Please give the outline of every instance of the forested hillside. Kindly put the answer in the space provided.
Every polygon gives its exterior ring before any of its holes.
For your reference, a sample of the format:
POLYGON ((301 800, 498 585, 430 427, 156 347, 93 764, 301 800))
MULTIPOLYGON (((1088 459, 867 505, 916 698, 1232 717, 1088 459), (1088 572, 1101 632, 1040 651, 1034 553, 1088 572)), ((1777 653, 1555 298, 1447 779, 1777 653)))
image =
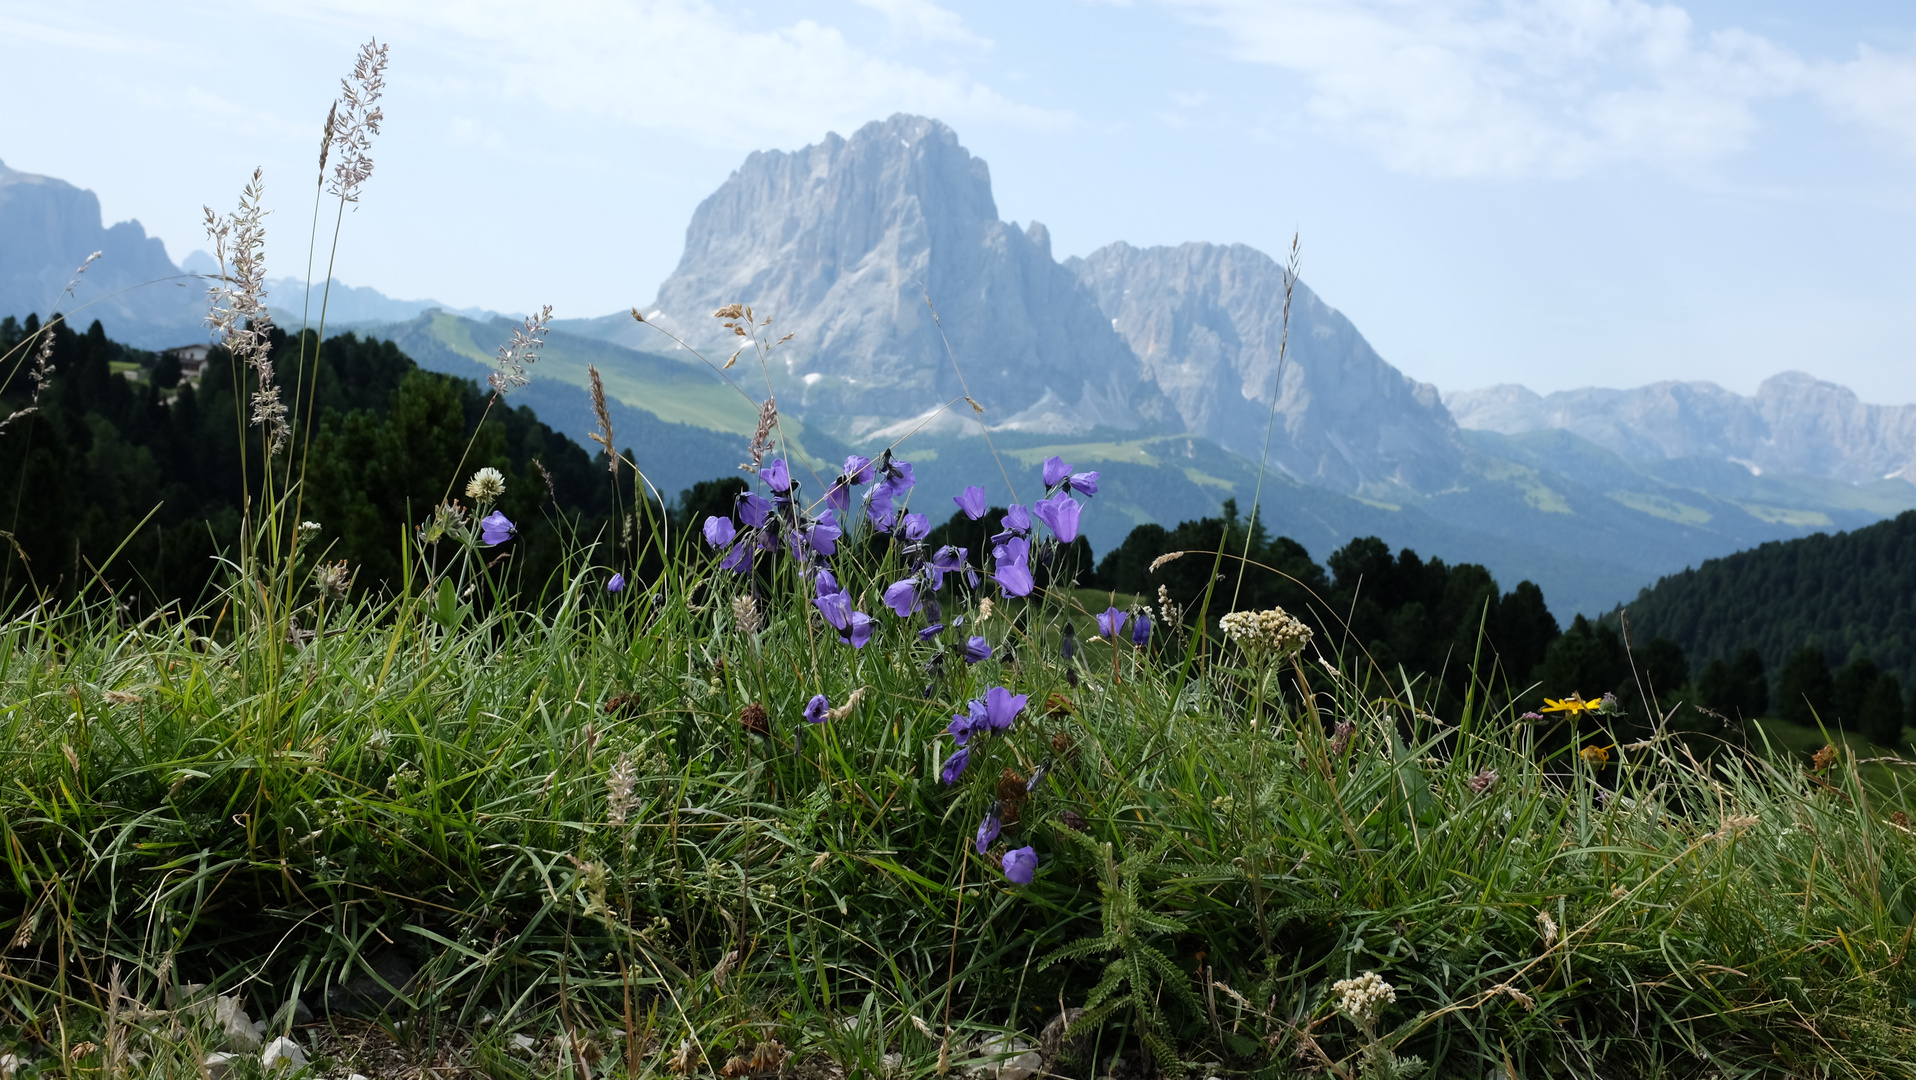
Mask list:
MULTIPOLYGON (((249 433, 245 456, 235 394, 246 394, 224 349, 215 349, 198 379, 181 381, 177 365, 110 340, 97 320, 83 335, 57 324, 49 359, 53 373, 33 412, 16 418, 0 435, 0 525, 8 535, 0 579, 7 604, 35 595, 59 602, 86 590, 110 593, 137 612, 174 600, 192 606, 223 576, 217 559, 232 552, 244 492, 260 490, 259 443, 249 433)), ((521 527, 511 552, 521 581, 540 585, 558 562, 563 532, 590 540, 611 520, 615 503, 607 469, 523 408, 500 402, 487 413, 487 397, 474 382, 422 371, 395 346, 346 334, 326 342, 292 425, 300 433, 313 420, 310 448, 293 444, 307 471, 300 517, 322 525, 314 543, 357 569, 360 588, 398 582, 402 528, 424 521, 448 494, 449 477, 491 465, 507 477, 500 509, 521 527)), ((28 405, 33 347, 16 349, 39 323, 0 320, 0 416, 28 405)), ((290 401, 297 385, 299 340, 273 331, 276 374, 290 401)))

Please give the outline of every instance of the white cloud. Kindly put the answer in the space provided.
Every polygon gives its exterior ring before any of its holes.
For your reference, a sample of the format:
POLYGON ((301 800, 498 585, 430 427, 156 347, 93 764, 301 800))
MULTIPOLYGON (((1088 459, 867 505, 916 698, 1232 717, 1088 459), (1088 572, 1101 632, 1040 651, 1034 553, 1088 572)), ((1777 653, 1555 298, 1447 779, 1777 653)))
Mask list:
POLYGON ((883 14, 896 32, 920 39, 989 48, 992 42, 970 31, 960 16, 927 0, 856 0, 860 4, 883 14))
POLYGON ((1869 130, 1905 153, 1916 154, 1916 56, 1891 56, 1864 46, 1852 62, 1820 66, 1815 75, 1815 92, 1834 112, 1869 130))
MULTIPOLYGON (((896 111, 927 113, 948 120, 987 119, 1034 127, 1055 127, 1068 117, 1016 102, 961 74, 937 74, 878 55, 851 43, 838 29, 805 19, 781 28, 755 25, 700 0, 560 0, 531 6, 516 0, 332 0, 311 10, 315 17, 338 18, 343 7, 378 14, 380 24, 394 28, 395 64, 404 46, 415 42, 445 55, 453 64, 493 75, 496 92, 529 97, 559 111, 612 117, 638 128, 741 149, 813 141, 829 127, 844 131, 896 111)), ((927 3, 899 0, 880 7, 902 11, 928 33, 964 33, 963 23, 927 3)))
POLYGON ((1241 60, 1283 68, 1305 77, 1308 115, 1316 124, 1375 153, 1400 171, 1443 176, 1575 175, 1604 162, 1636 160, 1681 167, 1722 157, 1743 147, 1757 128, 1756 104, 1804 89, 1811 69, 1799 58, 1758 36, 1738 30, 1699 33, 1683 8, 1631 0, 1268 0, 1166 0, 1190 18, 1227 34, 1229 52, 1241 60))

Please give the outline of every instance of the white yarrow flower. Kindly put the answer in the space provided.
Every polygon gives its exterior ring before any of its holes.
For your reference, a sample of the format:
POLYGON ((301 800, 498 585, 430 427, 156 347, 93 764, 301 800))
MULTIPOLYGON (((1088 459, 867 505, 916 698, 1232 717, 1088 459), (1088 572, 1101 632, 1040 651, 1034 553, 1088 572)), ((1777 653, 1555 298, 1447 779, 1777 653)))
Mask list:
POLYGON ((502 496, 505 486, 504 477, 496 468, 484 467, 476 471, 469 481, 466 491, 468 497, 480 502, 491 502, 502 496))

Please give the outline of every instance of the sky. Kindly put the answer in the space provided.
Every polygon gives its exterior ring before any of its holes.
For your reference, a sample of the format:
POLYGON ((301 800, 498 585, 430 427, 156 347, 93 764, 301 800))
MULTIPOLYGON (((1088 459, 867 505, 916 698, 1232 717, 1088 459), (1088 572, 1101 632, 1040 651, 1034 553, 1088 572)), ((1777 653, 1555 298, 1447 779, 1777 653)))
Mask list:
POLYGON ((690 213, 752 149, 794 149, 902 110, 943 119, 990 168, 1002 218, 1048 225, 1059 258, 1110 244, 1245 243, 1278 256, 1299 235, 1304 279, 1405 373, 1451 391, 1515 381, 1538 391, 1707 379, 1746 394, 1777 371, 1804 370, 1884 404, 1916 403, 1916 32, 1916 4, 1889 2, 1550 0, 1030 0, 939 5, 932 0, 724 3, 717 0, 305 0, 1 3, 0 161, 95 190, 109 222, 135 218, 178 259, 205 244, 202 206, 231 210, 254 166, 265 167, 272 274, 304 274, 322 122, 360 45, 372 37, 390 48, 383 125, 370 150, 375 171, 339 229, 337 277, 393 295, 515 312, 552 304, 558 317, 593 316, 648 303, 678 260, 690 213))

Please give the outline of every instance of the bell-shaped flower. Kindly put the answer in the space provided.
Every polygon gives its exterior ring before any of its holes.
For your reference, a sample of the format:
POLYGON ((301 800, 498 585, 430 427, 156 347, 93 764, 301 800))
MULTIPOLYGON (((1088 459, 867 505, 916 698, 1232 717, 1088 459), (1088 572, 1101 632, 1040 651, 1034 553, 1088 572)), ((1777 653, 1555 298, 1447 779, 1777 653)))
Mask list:
POLYGON ((873 497, 877 499, 890 499, 901 498, 908 494, 915 485, 915 474, 911 462, 888 459, 884 461, 883 478, 873 489, 873 497))
POLYGON ((843 590, 826 591, 822 582, 813 604, 831 626, 842 632, 846 630, 849 625, 852 612, 850 594, 843 590))
POLYGON ((824 498, 829 508, 841 516, 849 515, 851 491, 850 487, 841 480, 827 488, 824 498))
POLYGON ((840 637, 842 643, 849 644, 856 649, 861 649, 868 643, 873 631, 874 621, 870 616, 858 611, 851 611, 849 619, 849 626, 841 630, 840 637))
POLYGON ((722 568, 741 574, 749 573, 753 565, 753 545, 741 539, 727 554, 720 564, 722 568))
POLYGON ((887 587, 883 596, 883 602, 902 618, 908 616, 918 608, 917 595, 917 582, 915 577, 898 581, 887 587))
POLYGON ((1008 851, 1002 858, 1001 865, 1008 880, 1016 884, 1027 885, 1033 880, 1038 863, 1038 858, 1034 848, 1027 846, 1008 851))
POLYGON ((1033 512, 1052 532, 1062 543, 1070 543, 1077 539, 1082 506, 1068 494, 1061 493, 1053 497, 1041 500, 1034 505, 1033 512))
POLYGON ((837 482, 848 487, 864 485, 871 482, 873 475, 871 459, 854 453, 845 459, 842 472, 837 482))
POLYGON ((1064 481, 1064 488, 1068 491, 1080 492, 1089 496, 1097 495, 1098 489, 1098 480, 1101 472, 1095 471, 1086 472, 1072 474, 1064 481))
POLYGON ((981 821, 977 829, 975 846, 978 853, 982 856, 1002 832, 1002 802, 995 801, 981 821))
POLYGON ((736 509, 739 520, 749 528, 760 528, 764 526, 773 508, 772 503, 754 492, 747 491, 739 496, 736 509))
POLYGON ((1149 644, 1153 623, 1149 615, 1140 611, 1136 616, 1132 632, 1132 643, 1140 648, 1149 644))
POLYGON ((958 496, 953 497, 953 501, 969 520, 977 521, 983 516, 987 508, 986 494, 982 488, 975 485, 966 487, 958 496))
POLYGON ((975 718, 967 715, 954 714, 952 719, 946 730, 946 734, 951 735, 957 745, 962 746, 967 744, 976 722, 975 718))
POLYGON ((934 554, 928 566, 933 589, 943 588, 945 574, 966 570, 967 549, 949 544, 938 549, 934 554))
POLYGON ((812 548, 824 556, 833 556, 836 552, 836 544, 843 534, 843 529, 838 525, 833 509, 826 509, 805 531, 806 539, 812 548))
POLYGON ((730 544, 736 536, 736 529, 731 519, 726 517, 708 516, 703 525, 703 535, 708 546, 715 548, 722 547, 730 544))
POLYGON ((943 783, 949 786, 957 781, 967 767, 969 759, 969 748, 961 745, 943 764, 940 773, 943 783))
POLYGON ((1042 468, 1043 485, 1048 489, 1055 487, 1065 480, 1071 474, 1071 466, 1062 461, 1062 457, 1053 456, 1046 459, 1042 468))
POLYGON ((626 584, 626 580, 621 573, 615 573, 606 583, 606 591, 613 593, 617 593, 622 591, 626 584))
POLYGON ((758 475, 767 485, 770 490, 776 493, 784 493, 790 491, 792 484, 788 465, 785 459, 779 458, 772 461, 770 465, 758 471, 758 475))
POLYGON ((1014 502, 1007 509, 1001 521, 1004 530, 990 538, 994 544, 1002 543, 1010 538, 1028 536, 1031 526, 1031 518, 1026 508, 1014 502))
POLYGON ((1078 644, 1075 629, 1072 623, 1065 621, 1061 633, 1060 651, 1061 659, 1067 662, 1071 661, 1075 655, 1078 644))
POLYGON ((1128 617, 1126 613, 1114 607, 1110 607, 1105 611, 1096 615, 1096 619, 1099 629, 1099 636, 1109 641, 1116 641, 1128 617))
POLYGON ((897 524, 894 510, 886 500, 872 499, 865 504, 866 515, 874 531, 881 534, 890 534, 897 524))
POLYGON ((945 629, 944 623, 933 622, 917 631, 917 636, 921 642, 929 642, 945 629))
POLYGON ((993 554, 993 577, 1008 596, 1025 596, 1032 592, 1035 585, 1028 563, 1029 549, 1028 541, 1021 538, 1012 538, 995 548, 993 554))
POLYGON ((914 543, 923 541, 931 530, 931 524, 927 515, 920 513, 906 513, 902 520, 902 532, 906 540, 914 543))
POLYGON ((806 721, 814 724, 824 722, 830 709, 829 699, 823 694, 817 694, 812 697, 803 711, 803 716, 806 721))
POLYGON ((485 546, 495 546, 508 540, 516 531, 516 526, 501 512, 496 510, 479 520, 481 542, 485 546))
POLYGON ((990 657, 992 653, 992 648, 987 639, 981 636, 970 636, 962 649, 962 657, 967 664, 975 664, 990 657))
POLYGON ((1029 695, 1013 695, 1005 687, 993 687, 988 689, 983 702, 986 722, 993 731, 1004 731, 1011 727, 1015 719, 1025 708, 1029 695))

